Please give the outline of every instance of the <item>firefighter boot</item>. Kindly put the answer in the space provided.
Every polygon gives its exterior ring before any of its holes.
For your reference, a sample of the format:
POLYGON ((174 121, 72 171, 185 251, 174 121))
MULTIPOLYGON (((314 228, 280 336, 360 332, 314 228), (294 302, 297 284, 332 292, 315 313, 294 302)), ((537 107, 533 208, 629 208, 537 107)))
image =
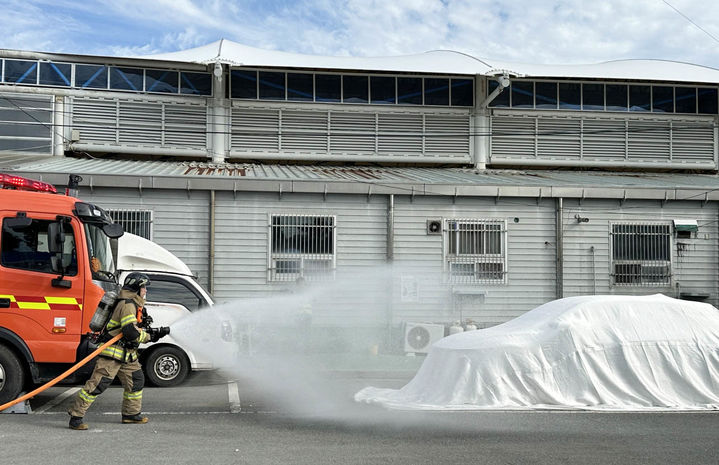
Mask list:
POLYGON ((138 413, 139 414, 131 415, 122 415, 122 423, 127 424, 143 424, 148 422, 148 418, 138 413))
POLYGON ((81 417, 71 416, 71 418, 69 422, 69 428, 75 430, 85 430, 89 429, 87 424, 83 422, 83 417, 81 417))

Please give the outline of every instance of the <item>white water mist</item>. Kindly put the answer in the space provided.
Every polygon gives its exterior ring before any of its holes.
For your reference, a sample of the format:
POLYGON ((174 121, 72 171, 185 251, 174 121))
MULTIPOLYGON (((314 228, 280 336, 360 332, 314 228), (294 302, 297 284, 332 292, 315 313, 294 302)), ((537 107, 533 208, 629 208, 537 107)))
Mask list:
MULTIPOLYGON (((294 285, 290 292, 258 298, 236 300, 197 312, 173 324, 171 329, 173 337, 196 353, 202 354, 241 384, 253 386, 253 391, 262 393, 268 404, 281 406, 283 411, 297 417, 346 421, 365 419, 368 411, 380 411, 353 403, 352 396, 336 377, 344 370, 371 370, 377 361, 389 353, 406 370, 415 370, 421 360, 405 358, 393 345, 401 336, 396 330, 397 321, 393 321, 393 295, 397 295, 401 275, 408 274, 393 266, 378 266, 339 272, 332 281, 306 282, 294 285), (223 321, 232 327, 232 341, 222 340, 223 321)), ((439 275, 429 278, 438 283, 439 275)))

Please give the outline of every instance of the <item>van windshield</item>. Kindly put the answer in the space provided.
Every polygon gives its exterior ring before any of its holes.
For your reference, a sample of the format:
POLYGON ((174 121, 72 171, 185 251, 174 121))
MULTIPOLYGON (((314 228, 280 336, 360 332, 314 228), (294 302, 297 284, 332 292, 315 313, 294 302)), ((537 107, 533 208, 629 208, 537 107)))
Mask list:
POLYGON ((102 224, 84 223, 85 230, 88 242, 89 259, 93 278, 105 281, 116 281, 116 264, 115 259, 117 248, 117 239, 111 239, 102 231, 102 224))

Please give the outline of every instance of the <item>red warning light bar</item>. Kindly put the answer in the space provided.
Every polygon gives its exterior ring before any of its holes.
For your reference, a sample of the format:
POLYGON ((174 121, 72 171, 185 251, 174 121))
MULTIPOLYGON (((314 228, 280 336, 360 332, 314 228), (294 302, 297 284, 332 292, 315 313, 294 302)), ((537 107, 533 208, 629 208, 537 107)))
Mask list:
POLYGON ((14 176, 0 173, 0 188, 9 189, 13 189, 29 191, 37 191, 42 192, 57 193, 56 188, 51 184, 18 176, 14 176))

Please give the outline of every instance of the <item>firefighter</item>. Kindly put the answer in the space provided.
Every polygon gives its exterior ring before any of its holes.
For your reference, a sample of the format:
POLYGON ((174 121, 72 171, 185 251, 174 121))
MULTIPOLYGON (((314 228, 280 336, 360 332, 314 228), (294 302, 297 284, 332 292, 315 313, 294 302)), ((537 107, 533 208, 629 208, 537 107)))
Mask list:
POLYGON ((169 333, 169 327, 144 329, 140 327, 141 313, 150 280, 148 276, 142 273, 133 272, 127 276, 118 298, 118 302, 100 340, 108 340, 120 333, 124 335, 119 341, 103 350, 98 357, 93 373, 80 391, 68 413, 71 417, 69 427, 76 430, 87 430, 88 426, 83 420, 84 415, 97 396, 107 389, 117 375, 124 389, 122 407, 122 423, 133 424, 145 424, 149 419, 141 414, 142 396, 144 377, 138 358, 137 349, 139 344, 150 341, 155 342, 169 333))

